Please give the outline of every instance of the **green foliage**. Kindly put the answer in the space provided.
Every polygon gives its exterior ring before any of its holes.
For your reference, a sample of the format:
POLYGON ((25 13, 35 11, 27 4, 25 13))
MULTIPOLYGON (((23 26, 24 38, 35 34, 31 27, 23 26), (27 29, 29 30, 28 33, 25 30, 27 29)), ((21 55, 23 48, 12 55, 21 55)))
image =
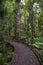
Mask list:
MULTIPOLYGON (((0 40, 2 44, 0 44, 0 47, 2 52, 0 52, 0 59, 1 57, 0 61, 4 63, 4 65, 9 65, 7 64, 6 64, 8 58, 13 56, 12 55, 12 53, 10 57, 10 53, 6 56, 9 56, 6 58, 5 50, 4 52, 2 51, 6 49, 5 48, 7 49, 5 44, 3 44, 2 40, 11 39, 16 36, 16 28, 17 30, 16 25, 18 25, 17 22, 18 22, 17 19, 20 19, 20 18, 16 18, 18 17, 17 14, 18 13, 19 13, 21 17, 21 23, 20 26, 23 26, 19 28, 23 28, 19 30, 22 32, 19 33, 20 35, 21 36, 18 35, 19 38, 20 36, 19 40, 20 41, 24 42, 26 45, 31 45, 31 41, 33 31, 32 33, 32 29, 34 30, 34 42, 32 45, 36 47, 36 48, 40 48, 40 45, 42 49, 43 43, 43 0, 22 0, 24 1, 20 3, 20 1, 16 0, 18 2, 15 2, 15 0, 0 0, 0 40), (34 29, 32 27, 31 23, 33 22, 34 29), (20 12, 18 8, 20 7, 20 12), (33 19, 33 21, 31 20, 30 22, 30 19, 33 19), (6 59, 6 62, 5 61, 6 59)), ((39 53, 43 54, 43 51, 38 50, 40 51, 37 53, 41 54, 39 53)), ((9 51, 11 52, 13 50, 9 51)), ((9 48, 11 49, 11 47, 9 48)))
POLYGON ((6 44, 5 42, 0 42, 0 65, 2 65, 2 64, 5 65, 6 64, 6 65, 10 65, 10 62, 11 62, 14 52, 13 50, 15 49, 11 45, 8 45, 8 47, 7 46, 8 43, 6 44), (10 48, 11 47, 11 48, 10 48), (12 50, 13 49, 13 50, 12 50))
MULTIPOLYGON (((3 9, 3 7, 5 11, 4 14, 4 19, 2 25, 1 23, 1 27, 0 32, 3 33, 4 38, 6 39, 10 38, 14 35, 15 31, 14 32, 15 28, 16 20, 14 14, 15 14, 14 9, 14 4, 15 6, 14 1, 7 0, 2 3, 4 4, 0 4, 4 6, 0 7, 3 9)), ((2 9, 2 11, 3 11, 3 10, 2 9)), ((3 16, 3 13, 2 14, 3 16)))

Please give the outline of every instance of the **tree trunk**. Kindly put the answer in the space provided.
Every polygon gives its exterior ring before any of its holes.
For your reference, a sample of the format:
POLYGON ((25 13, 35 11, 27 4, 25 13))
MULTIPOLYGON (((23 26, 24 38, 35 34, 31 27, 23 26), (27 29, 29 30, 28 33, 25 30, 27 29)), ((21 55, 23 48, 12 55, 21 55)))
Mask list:
POLYGON ((17 5, 16 14, 16 27, 15 34, 16 32, 15 36, 17 40, 20 36, 21 26, 21 15, 20 8, 21 10, 20 5, 20 1, 22 0, 17 1, 19 0, 17 0, 15 1, 18 6, 17 5))
POLYGON ((33 4, 31 4, 29 10, 29 15, 30 19, 29 17, 31 29, 31 44, 35 43, 34 42, 34 28, 33 17, 34 17, 33 10, 33 4))

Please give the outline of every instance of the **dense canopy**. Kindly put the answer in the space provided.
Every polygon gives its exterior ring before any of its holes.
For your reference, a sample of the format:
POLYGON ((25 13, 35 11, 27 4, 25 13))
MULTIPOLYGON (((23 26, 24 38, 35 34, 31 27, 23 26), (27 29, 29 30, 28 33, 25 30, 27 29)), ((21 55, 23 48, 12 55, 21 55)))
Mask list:
MULTIPOLYGON (((1 45, 1 43, 4 43, 6 39, 7 40, 15 40, 23 43, 28 46, 32 46, 35 50, 35 51, 37 54, 38 55, 41 57, 41 62, 43 65, 43 0, 0 0, 0 44, 1 46, 0 47, 0 49, 3 44, 1 45), (4 42, 2 42, 3 40, 4 42)), ((0 58, 1 56, 1 51, 0 53, 0 58)))

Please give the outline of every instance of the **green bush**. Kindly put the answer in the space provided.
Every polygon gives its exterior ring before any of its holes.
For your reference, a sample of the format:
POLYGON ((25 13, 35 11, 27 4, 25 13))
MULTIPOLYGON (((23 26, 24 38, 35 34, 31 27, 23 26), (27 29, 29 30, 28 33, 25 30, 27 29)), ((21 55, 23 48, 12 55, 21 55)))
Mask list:
POLYGON ((0 65, 10 65, 10 63, 14 53, 14 48, 10 45, 9 44, 7 48, 7 44, 9 43, 4 43, 6 42, 2 43, 0 41, 0 65), (13 50, 12 51, 12 49, 13 49, 13 50))

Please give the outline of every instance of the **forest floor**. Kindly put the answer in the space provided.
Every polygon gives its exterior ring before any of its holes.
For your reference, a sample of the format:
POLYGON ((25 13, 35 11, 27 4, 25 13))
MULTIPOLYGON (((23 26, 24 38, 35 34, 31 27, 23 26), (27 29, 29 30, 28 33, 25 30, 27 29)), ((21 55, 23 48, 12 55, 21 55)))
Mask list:
POLYGON ((12 44, 15 48, 16 52, 16 56, 14 57, 13 58, 11 62, 11 65, 40 65, 40 63, 35 55, 31 49, 27 47, 23 44, 17 42, 11 41, 9 41, 11 45, 12 44))

